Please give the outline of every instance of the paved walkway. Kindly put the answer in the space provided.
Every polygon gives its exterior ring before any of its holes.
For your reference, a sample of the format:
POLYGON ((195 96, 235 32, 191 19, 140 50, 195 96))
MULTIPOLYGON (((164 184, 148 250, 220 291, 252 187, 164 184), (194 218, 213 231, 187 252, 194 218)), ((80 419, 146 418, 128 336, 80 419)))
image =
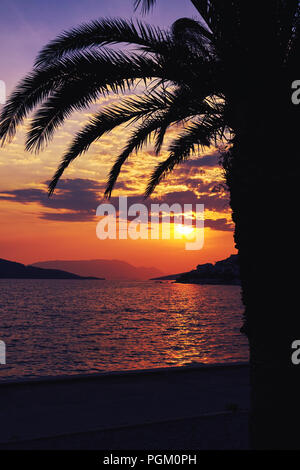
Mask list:
POLYGON ((92 376, 12 383, 0 383, 0 448, 69 448, 126 449, 139 448, 144 449, 175 448, 239 448, 247 446, 247 412, 249 405, 249 369, 247 365, 224 366, 177 368, 125 373, 120 374, 116 373, 92 376))

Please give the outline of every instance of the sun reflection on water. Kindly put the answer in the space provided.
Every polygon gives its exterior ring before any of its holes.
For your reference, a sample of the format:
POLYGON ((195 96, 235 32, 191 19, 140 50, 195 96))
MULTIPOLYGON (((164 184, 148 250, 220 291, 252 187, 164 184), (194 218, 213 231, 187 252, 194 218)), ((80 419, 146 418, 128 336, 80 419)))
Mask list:
POLYGON ((240 334, 242 311, 239 286, 207 286, 149 282, 49 281, 13 281, 1 280, 2 299, 0 337, 6 342, 10 359, 9 364, 1 370, 1 378, 82 373, 101 371, 150 368, 169 366, 179 366, 192 363, 209 363, 248 360, 246 339, 240 334))

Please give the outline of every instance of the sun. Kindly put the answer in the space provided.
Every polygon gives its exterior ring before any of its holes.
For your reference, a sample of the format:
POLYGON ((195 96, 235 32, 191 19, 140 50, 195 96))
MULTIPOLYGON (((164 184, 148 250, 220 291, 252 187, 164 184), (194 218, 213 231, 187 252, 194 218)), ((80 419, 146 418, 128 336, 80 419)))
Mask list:
POLYGON ((175 230, 178 233, 185 236, 191 235, 194 232, 195 228, 191 226, 180 225, 176 225, 175 230))

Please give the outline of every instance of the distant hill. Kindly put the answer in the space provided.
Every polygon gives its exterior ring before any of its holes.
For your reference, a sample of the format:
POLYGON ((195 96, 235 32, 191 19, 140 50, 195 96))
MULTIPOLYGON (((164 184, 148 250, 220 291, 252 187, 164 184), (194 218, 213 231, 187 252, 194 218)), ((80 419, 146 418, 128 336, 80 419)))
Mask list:
POLYGON ((95 260, 73 260, 69 261, 65 260, 45 261, 34 263, 33 266, 42 268, 61 269, 74 273, 81 276, 89 276, 104 277, 108 280, 148 280, 149 278, 162 275, 164 273, 153 267, 136 267, 126 262, 118 260, 109 260, 97 259, 95 260))
POLYGON ((153 280, 176 280, 185 274, 188 274, 186 273, 179 273, 175 274, 172 274, 164 276, 157 277, 150 279, 153 280))
POLYGON ((230 257, 224 260, 217 262, 214 264, 209 263, 201 265, 198 265, 196 269, 188 272, 156 278, 158 280, 174 280, 178 283, 207 284, 240 285, 240 276, 238 260, 238 255, 231 255, 230 257))
POLYGON ((26 266, 20 263, 9 261, 4 259, 0 259, 0 278, 21 279, 78 279, 97 279, 90 277, 82 277, 72 273, 60 270, 46 269, 30 266, 26 266))

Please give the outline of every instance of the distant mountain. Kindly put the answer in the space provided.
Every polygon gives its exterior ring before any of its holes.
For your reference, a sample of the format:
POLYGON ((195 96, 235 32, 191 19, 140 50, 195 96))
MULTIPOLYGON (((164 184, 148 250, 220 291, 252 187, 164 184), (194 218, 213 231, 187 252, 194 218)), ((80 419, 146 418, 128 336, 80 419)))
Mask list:
POLYGON ((189 272, 155 278, 161 280, 176 280, 177 283, 206 284, 240 285, 240 276, 238 260, 238 255, 232 255, 228 258, 214 264, 208 263, 206 264, 198 265, 196 269, 189 272))
POLYGON ((126 262, 118 260, 111 260, 97 259, 95 260, 73 260, 69 261, 65 260, 45 261, 34 263, 33 266, 44 268, 59 269, 65 270, 81 276, 89 276, 104 277, 108 280, 148 280, 149 278, 162 275, 164 273, 153 267, 136 267, 126 262))
POLYGON ((39 267, 26 266, 20 263, 10 261, 2 259, 0 259, 0 278, 21 279, 78 279, 96 279, 91 277, 82 277, 72 273, 64 271, 59 270, 47 269, 37 268, 39 267))

